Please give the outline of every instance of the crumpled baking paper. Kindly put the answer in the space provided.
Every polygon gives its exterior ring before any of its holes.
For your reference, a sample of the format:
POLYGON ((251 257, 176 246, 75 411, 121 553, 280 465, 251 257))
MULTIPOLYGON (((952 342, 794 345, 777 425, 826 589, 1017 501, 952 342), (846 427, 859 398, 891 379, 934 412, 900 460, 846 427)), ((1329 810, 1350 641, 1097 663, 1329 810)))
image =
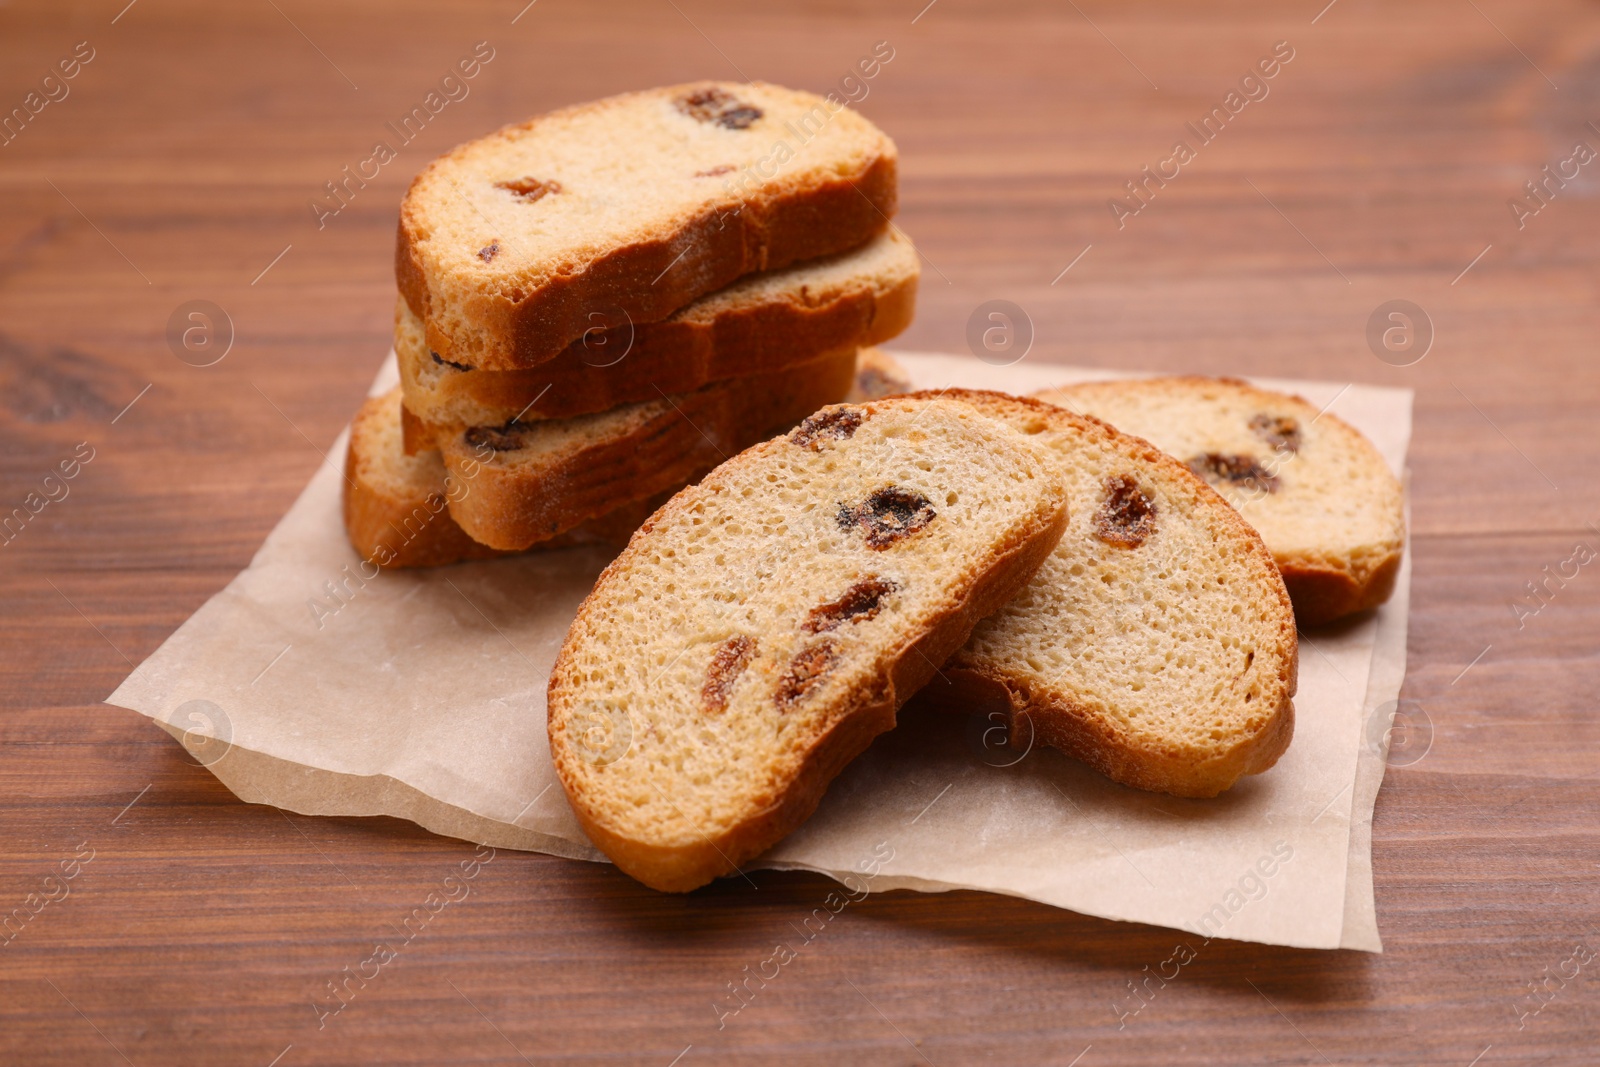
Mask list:
MULTIPOLYGON (((423 570, 377 573, 349 547, 340 522, 343 437, 246 569, 192 616, 107 699, 162 723, 239 798, 312 815, 391 815, 467 840, 600 862, 569 809, 549 759, 544 726, 547 674, 575 611, 612 552, 587 547, 423 570)), ((1294 742, 1276 767, 1211 800, 1189 800, 1125 789, 1053 750, 996 747, 986 721, 911 711, 837 779, 811 820, 751 866, 813 870, 873 891, 975 889, 1019 896, 1097 916, 1179 928, 1195 934, 1311 948, 1380 949, 1372 890, 1369 824, 1385 765, 1388 717, 1404 675, 1410 552, 1392 601, 1370 617, 1302 635, 1294 742)), ((1262 380, 1259 384, 1296 392, 1362 429, 1401 474, 1410 436, 1411 391, 1332 383, 1262 380)), ((972 357, 897 354, 918 388, 975 387, 1018 392, 1116 374, 1040 364, 993 365, 972 357)), ((373 387, 379 393, 396 380, 392 357, 373 387)))

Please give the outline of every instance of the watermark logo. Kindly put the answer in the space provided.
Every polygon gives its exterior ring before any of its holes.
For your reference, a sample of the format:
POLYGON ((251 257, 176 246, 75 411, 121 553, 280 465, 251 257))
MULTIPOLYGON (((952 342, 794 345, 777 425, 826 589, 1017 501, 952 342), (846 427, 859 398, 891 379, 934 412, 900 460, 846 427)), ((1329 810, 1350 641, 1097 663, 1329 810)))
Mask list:
POLYGON ((486 41, 480 41, 438 80, 437 88, 431 88, 421 100, 396 120, 387 122, 384 139, 375 141, 369 153, 352 166, 346 165, 335 179, 327 181, 316 199, 309 200, 308 205, 320 231, 354 201, 358 193, 379 177, 382 168, 399 157, 401 150, 422 135, 426 126, 451 104, 463 102, 471 93, 471 82, 496 56, 496 50, 486 41))
POLYGON ((1017 714, 1014 719, 1003 710, 992 710, 987 712, 973 712, 969 714, 966 726, 966 736, 969 747, 980 761, 991 767, 1004 768, 1019 764, 1031 751, 1036 737, 1031 719, 1025 712, 1017 714))
POLYGON ((323 992, 309 1001, 317 1018, 319 1031, 353 1002, 412 941, 424 931, 431 920, 453 904, 464 902, 472 890, 470 883, 496 856, 495 848, 485 844, 478 846, 472 858, 459 861, 455 868, 443 877, 442 883, 402 919, 399 926, 385 924, 400 937, 374 944, 372 952, 353 966, 347 965, 331 979, 325 980, 323 992))
POLYGON ((1031 318, 1024 309, 1010 301, 997 299, 984 302, 974 309, 967 323, 966 338, 970 350, 979 359, 993 366, 1002 367, 1016 364, 1028 354, 1034 339, 1034 328, 1031 318))
POLYGON ((566 732, 569 743, 577 756, 586 762, 599 766, 607 766, 623 758, 630 751, 633 732, 631 721, 625 709, 611 702, 590 702, 576 709, 566 724, 566 732))
POLYGON ((78 443, 72 455, 60 460, 55 468, 48 469, 38 484, 38 489, 27 493, 20 506, 12 508, 9 514, 0 514, 0 547, 5 547, 19 536, 29 523, 52 503, 58 503, 67 498, 71 490, 70 483, 95 456, 97 451, 87 441, 78 443))
POLYGON ((20 904, 7 913, 0 913, 0 947, 5 947, 19 936, 24 928, 50 905, 67 899, 72 891, 70 884, 95 857, 95 849, 86 840, 77 846, 73 855, 58 861, 51 873, 43 877, 38 889, 28 894, 20 904))
POLYGON ((719 213, 717 228, 722 229, 728 219, 738 217, 745 201, 750 200, 764 184, 776 178, 807 144, 817 137, 839 112, 866 99, 872 89, 870 83, 894 58, 897 52, 887 40, 879 40, 873 47, 870 55, 861 57, 854 67, 839 78, 837 88, 831 90, 807 112, 794 116, 784 123, 783 135, 774 140, 767 151, 753 162, 737 168, 717 169, 711 173, 725 173, 724 190, 739 206, 728 212, 719 213))
POLYGON ((1368 347, 1379 360, 1396 367, 1411 366, 1421 361, 1429 352, 1434 340, 1434 326, 1428 313, 1416 303, 1401 298, 1383 303, 1372 311, 1367 323, 1366 336, 1368 347))
POLYGON ((798 936, 777 942, 772 954, 759 961, 753 970, 748 964, 743 967, 737 981, 726 982, 726 994, 711 1002, 719 1030, 725 1029, 728 1021, 754 1002, 759 993, 782 976, 784 967, 799 957, 800 953, 850 904, 865 899, 871 891, 872 881, 895 856, 895 849, 886 841, 881 841, 874 846, 872 855, 857 862, 855 870, 838 879, 848 892, 829 891, 821 906, 815 908, 797 924, 791 921, 788 925, 798 936))
POLYGON ((611 307, 589 312, 587 317, 590 324, 581 337, 583 351, 580 358, 585 366, 599 368, 615 366, 628 355, 634 342, 635 332, 631 317, 622 307, 611 307))
POLYGON ((1431 718, 1421 704, 1413 699, 1389 700, 1374 709, 1367 723, 1366 742, 1372 752, 1386 752, 1386 764, 1391 767, 1409 767, 1421 761, 1429 752, 1433 743, 1434 731, 1431 718))
POLYGON ((1246 69, 1237 82, 1237 88, 1232 88, 1197 121, 1186 122, 1180 138, 1176 139, 1169 154, 1153 165, 1146 164, 1133 178, 1125 181, 1126 200, 1120 194, 1107 200, 1108 210, 1119 231, 1124 229, 1129 218, 1136 216, 1149 206, 1159 191, 1178 178, 1186 167, 1199 158, 1200 151, 1219 137, 1222 131, 1239 117, 1250 104, 1262 102, 1271 94, 1270 82, 1298 55, 1288 40, 1280 40, 1274 44, 1272 52, 1259 58, 1254 66, 1246 69))
POLYGON ((8 145, 25 131, 49 105, 63 103, 71 93, 70 81, 80 74, 82 67, 93 61, 97 53, 88 40, 76 44, 70 54, 63 57, 39 79, 36 89, 32 89, 23 96, 19 104, 0 115, 0 147, 8 145))
POLYGON ((1111 1008, 1119 1023, 1118 1030, 1125 1030, 1129 1019, 1134 1018, 1154 1002, 1160 991, 1180 977, 1183 968, 1193 962, 1212 940, 1222 936, 1228 922, 1246 908, 1269 895, 1271 881, 1294 857, 1294 846, 1281 840, 1274 843, 1270 851, 1261 853, 1252 865, 1245 867, 1239 878, 1227 887, 1219 899, 1194 924, 1179 924, 1204 939, 1197 950, 1186 941, 1178 943, 1167 958, 1153 968, 1147 964, 1135 978, 1126 980, 1127 999, 1111 1001, 1111 1008))
POLYGON ((1538 579, 1525 582, 1525 594, 1517 601, 1510 601, 1509 605, 1517 619, 1517 630, 1525 628, 1528 619, 1539 615, 1573 579, 1579 576, 1582 568, 1597 558, 1597 552, 1585 542, 1577 542, 1569 555, 1565 559, 1544 565, 1538 579))
POLYGON ((1553 165, 1545 164, 1537 178, 1525 182, 1525 197, 1511 197, 1507 202, 1510 213, 1519 231, 1526 227, 1528 219, 1537 215, 1554 200, 1567 183, 1578 179, 1582 168, 1597 158, 1596 150, 1585 141, 1577 141, 1567 157, 1553 165))
POLYGON ((214 766, 231 750, 233 733, 231 719, 221 707, 207 699, 192 699, 180 705, 168 720, 169 725, 182 731, 181 742, 186 750, 204 767, 214 766))
POLYGON ((1519 1031, 1525 1029, 1528 1021, 1542 1013, 1543 1008, 1555 1000, 1568 984, 1579 977, 1585 967, 1594 961, 1596 953, 1580 941, 1574 945, 1570 954, 1556 965, 1555 974, 1547 964, 1538 980, 1529 980, 1526 986, 1528 991, 1513 1007, 1519 1031))
POLYGON ((170 315, 167 324, 166 335, 169 348, 179 360, 193 367, 209 367, 221 361, 231 349, 234 339, 234 326, 228 313, 214 302, 207 300, 192 300, 179 305, 170 315))

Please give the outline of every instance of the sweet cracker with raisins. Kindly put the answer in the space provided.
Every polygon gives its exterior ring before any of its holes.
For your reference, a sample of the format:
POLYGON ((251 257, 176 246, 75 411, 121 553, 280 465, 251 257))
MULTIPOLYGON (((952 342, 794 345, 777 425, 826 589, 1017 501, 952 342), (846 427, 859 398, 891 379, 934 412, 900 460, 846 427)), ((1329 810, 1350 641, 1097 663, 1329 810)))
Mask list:
POLYGON ((555 359, 533 368, 505 371, 479 370, 447 362, 427 348, 424 325, 403 300, 396 302, 394 341, 404 392, 408 452, 431 448, 433 440, 468 427, 573 417, 699 388, 709 383, 778 370, 815 359, 818 353, 881 343, 901 333, 911 323, 920 268, 916 250, 905 236, 889 230, 857 249, 775 271, 749 275, 698 300, 659 323, 634 324, 621 320, 605 329, 606 317, 597 313, 594 328, 555 359))
POLYGON ((856 248, 886 227, 897 206, 896 145, 870 122, 838 101, 763 83, 706 82, 630 93, 552 112, 459 146, 430 164, 413 182, 401 206, 395 270, 401 296, 425 326, 427 348, 451 363, 482 370, 512 370, 550 361, 602 320, 654 323, 742 276, 856 248))
MULTIPOLYGON (((366 401, 352 422, 346 456, 342 508, 347 537, 362 559, 383 568, 429 567, 508 554, 474 541, 455 521, 449 511, 450 496, 471 491, 471 482, 448 485, 446 468, 438 452, 406 455, 401 442, 401 393, 398 387, 366 401)), ((666 498, 659 494, 645 499, 618 498, 597 514, 554 536, 527 547, 553 550, 586 544, 625 544, 629 536, 666 498)))
POLYGON ((1257 529, 1280 567, 1301 627, 1320 625, 1378 606, 1391 596, 1404 549, 1403 487, 1372 444, 1349 424, 1295 396, 1259 388, 1238 380, 1190 376, 1090 383, 1039 393, 1041 399, 1105 419, 1128 433, 1144 438, 1186 464, 1231 503, 1257 529))
POLYGON ((1014 747, 1040 742, 1065 751, 1125 785, 1183 796, 1213 796, 1274 764, 1292 738, 1299 655, 1295 622, 1283 581, 1259 536, 1219 496, 1184 466, 1144 441, 1050 404, 994 393, 952 390, 945 393, 1009 423, 1047 447, 1072 500, 1072 521, 1056 549, 1023 591, 975 630, 970 641, 947 662, 926 693, 928 701, 963 711, 1000 712, 1014 747))
POLYGON ((551 672, 547 727, 554 765, 584 832, 624 871, 658 890, 688 891, 764 852, 808 817, 837 773, 894 723, 897 710, 986 617, 1024 586, 1055 545, 1067 523, 1067 494, 1046 448, 966 404, 934 398, 897 398, 823 408, 792 432, 735 456, 658 511, 605 572, 579 610, 551 672))
POLYGON ((632 499, 682 488, 728 457, 796 423, 821 406, 844 399, 855 382, 856 352, 848 348, 774 371, 711 383, 698 389, 573 418, 472 427, 436 441, 452 483, 464 488, 449 501, 452 517, 474 540, 495 548, 517 550, 544 541, 632 499))

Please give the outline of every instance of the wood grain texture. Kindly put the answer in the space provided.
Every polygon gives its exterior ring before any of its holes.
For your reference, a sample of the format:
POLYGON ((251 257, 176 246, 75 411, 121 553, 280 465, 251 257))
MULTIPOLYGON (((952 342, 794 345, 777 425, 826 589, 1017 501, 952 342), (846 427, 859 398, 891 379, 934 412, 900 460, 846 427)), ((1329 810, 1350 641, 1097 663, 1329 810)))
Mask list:
POLYGON ((96 456, 0 553, 0 916, 21 905, 81 842, 95 858, 0 950, 0 1062, 38 1064, 496 1063, 1005 1064, 1593 1064, 1600 1025, 1600 961, 1565 982, 1536 1016, 1527 988, 1600 939, 1599 570, 1585 567, 1521 624, 1510 604, 1581 541, 1600 550, 1595 163, 1519 228, 1506 203, 1582 140, 1600 149, 1600 7, 1580 0, 1157 2, 1023 0, 736 5, 708 0, 462 4, 83 2, 0 6, 0 108, 9 111, 81 40, 96 56, 0 155, 0 506, 14 508, 82 441, 96 456), (152 723, 97 702, 251 557, 356 407, 388 343, 395 211, 406 182, 433 154, 503 123, 576 100, 693 78, 750 76, 826 92, 882 39, 895 48, 860 107, 901 146, 901 223, 925 255, 919 318, 905 346, 960 351, 972 309, 991 297, 1021 304, 1036 328, 1030 360, 1158 370, 1296 376, 1416 388, 1412 471, 1415 568, 1407 697, 1425 709, 1435 732, 1426 758, 1390 773, 1378 801, 1373 845, 1383 956, 1214 942, 1122 1030, 1112 1006, 1184 936, 981 894, 881 894, 849 907, 721 1030, 714 1007, 833 887, 820 877, 766 872, 670 898, 603 867, 502 851, 321 1030, 315 1007, 344 967, 358 968, 473 850, 393 820, 308 819, 238 802, 152 723), (1296 58, 1120 230, 1106 206, 1283 39, 1296 58), (496 58, 319 231, 310 203, 483 39, 496 58), (1407 369, 1379 362, 1364 339, 1369 314, 1391 298, 1420 303, 1437 329, 1429 356, 1407 369), (173 309, 196 298, 221 304, 236 328, 228 357, 202 369, 175 359, 164 337, 173 309))

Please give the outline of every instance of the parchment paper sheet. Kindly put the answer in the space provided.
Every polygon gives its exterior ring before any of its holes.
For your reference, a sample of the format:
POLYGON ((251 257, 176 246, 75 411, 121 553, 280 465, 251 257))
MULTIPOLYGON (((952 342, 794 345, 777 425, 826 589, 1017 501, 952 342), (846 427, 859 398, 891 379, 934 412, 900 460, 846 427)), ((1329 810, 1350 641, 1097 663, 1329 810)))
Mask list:
MULTIPOLYGON (((545 683, 570 620, 610 553, 580 549, 370 577, 344 537, 339 514, 344 437, 246 569, 188 620, 107 699, 161 722, 241 798, 309 815, 397 815, 449 836, 589 860, 604 860, 581 834, 553 773, 545 739, 545 683)), ((972 888, 1015 895, 1094 915, 1181 928, 1198 934, 1312 948, 1379 949, 1370 868, 1370 820, 1385 761, 1383 730, 1370 728, 1373 709, 1397 697, 1404 667, 1410 553, 1393 600, 1371 618, 1302 636, 1295 739, 1278 766, 1213 800, 1187 800, 1125 789, 1049 749, 1036 748, 1008 768, 989 765, 1011 757, 983 750, 962 717, 909 713, 833 784, 815 817, 753 866, 810 869, 841 879, 875 861, 874 890, 972 888)), ((1298 393, 1363 429, 1400 473, 1410 436, 1410 391, 1298 381, 1262 381, 1298 393)), ((1044 365, 991 366, 972 357, 897 355, 920 387, 973 386, 1019 392, 1113 374, 1044 365)), ((380 392, 395 380, 391 358, 373 389, 380 392)))

